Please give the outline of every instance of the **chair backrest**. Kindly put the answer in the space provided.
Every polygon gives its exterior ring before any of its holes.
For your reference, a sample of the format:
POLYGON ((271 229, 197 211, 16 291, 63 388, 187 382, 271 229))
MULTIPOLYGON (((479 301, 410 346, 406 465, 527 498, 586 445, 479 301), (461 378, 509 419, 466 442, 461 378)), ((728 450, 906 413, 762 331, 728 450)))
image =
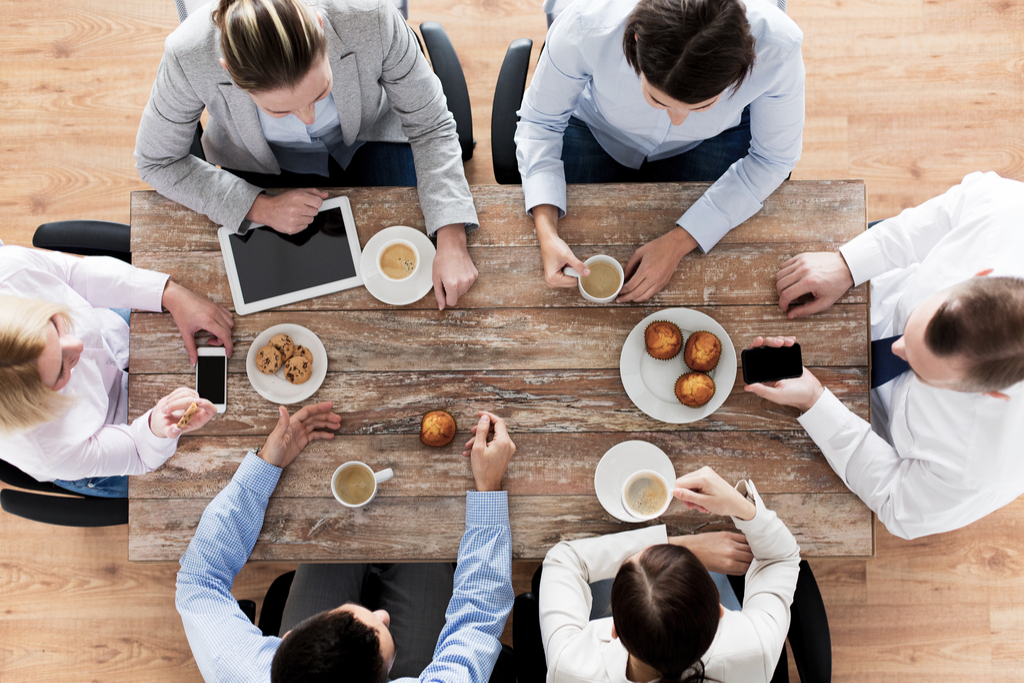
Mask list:
MULTIPOLYGON (((547 25, 550 26, 559 13, 563 10, 575 0, 544 0, 543 9, 547 19, 547 25)), ((776 4, 781 11, 786 12, 787 0, 775 0, 776 4)), ((184 0, 175 0, 179 2, 184 0)))
MULTIPOLYGON (((174 0, 179 18, 179 22, 182 22, 198 8, 213 0, 174 0)), ((408 0, 392 0, 407 21, 409 13, 409 4, 408 0)))

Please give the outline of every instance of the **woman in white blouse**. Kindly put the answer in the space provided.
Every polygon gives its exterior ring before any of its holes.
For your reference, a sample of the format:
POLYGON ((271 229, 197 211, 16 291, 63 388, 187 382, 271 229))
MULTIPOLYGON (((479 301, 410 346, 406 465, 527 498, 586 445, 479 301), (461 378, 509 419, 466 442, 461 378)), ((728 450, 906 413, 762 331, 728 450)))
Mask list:
POLYGON ((160 399, 154 407, 128 425, 127 404, 129 325, 116 308, 171 312, 193 365, 197 357, 194 333, 201 328, 213 336, 211 343, 225 346, 230 355, 232 313, 170 280, 167 275, 141 269, 110 257, 79 257, 0 244, 0 457, 40 481, 52 481, 65 489, 96 496, 119 497, 127 496, 127 475, 144 473, 160 467, 174 452, 181 432, 175 424, 194 400, 201 408, 184 431, 199 429, 216 413, 214 406, 183 386, 160 399))
POLYGON ((742 612, 728 610, 720 605, 718 589, 703 565, 690 551, 668 538, 664 524, 602 537, 558 543, 545 557, 539 596, 540 625, 550 682, 639 683, 660 679, 675 681, 770 681, 783 648, 790 622, 790 610, 799 572, 799 549, 792 534, 773 512, 766 509, 752 482, 742 480, 734 489, 709 467, 678 478, 674 494, 690 508, 731 517, 739 530, 744 533, 754 558, 747 572, 742 612), (589 583, 612 578, 611 617, 589 621, 592 599, 589 583))

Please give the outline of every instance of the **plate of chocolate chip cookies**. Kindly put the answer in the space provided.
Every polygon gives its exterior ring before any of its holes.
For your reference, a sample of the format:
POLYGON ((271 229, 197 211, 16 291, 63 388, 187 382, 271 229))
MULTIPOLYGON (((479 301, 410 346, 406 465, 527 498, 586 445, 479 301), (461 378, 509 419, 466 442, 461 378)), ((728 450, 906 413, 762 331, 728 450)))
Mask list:
POLYGON ((258 335, 250 347, 246 359, 246 370, 251 385, 261 396, 272 402, 282 404, 293 404, 307 399, 317 391, 326 377, 328 361, 325 347, 317 336, 307 328, 296 324, 280 324, 268 328, 258 335))

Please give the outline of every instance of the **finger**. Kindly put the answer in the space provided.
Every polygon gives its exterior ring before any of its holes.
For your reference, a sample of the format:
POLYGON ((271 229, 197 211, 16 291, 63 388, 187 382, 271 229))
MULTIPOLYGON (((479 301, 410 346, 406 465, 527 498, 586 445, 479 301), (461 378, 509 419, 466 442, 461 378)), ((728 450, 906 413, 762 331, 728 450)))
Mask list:
POLYGON ((569 250, 566 258, 567 264, 578 272, 585 276, 591 275, 589 267, 570 250, 569 250))
POLYGON ((823 299, 816 299, 788 310, 787 315, 787 319, 794 319, 800 317, 804 317, 821 312, 827 309, 829 305, 827 301, 823 299))
POLYGON ((762 336, 758 336, 752 341, 748 348, 752 349, 761 347, 764 343, 764 339, 762 336))
POLYGON ((647 279, 642 287, 638 287, 638 290, 633 292, 632 300, 636 302, 640 302, 648 300, 658 292, 660 288, 657 283, 649 279, 647 279))
POLYGON ((577 286, 578 278, 566 275, 560 270, 553 273, 546 278, 546 281, 549 287, 556 287, 567 288, 577 286))
POLYGON ((194 337, 194 333, 186 330, 181 330, 179 327, 184 344, 186 350, 190 360, 191 365, 196 366, 198 353, 197 355, 196 345, 194 337))
POLYGON ((505 424, 504 420, 496 416, 488 414, 493 422, 494 431, 496 439, 507 440, 511 440, 505 424))
POLYGON ((802 281, 803 278, 800 271, 793 269, 787 274, 777 278, 776 282, 777 286, 777 291, 781 292, 786 289, 802 281))
POLYGON ((709 496, 699 493, 697 493, 690 489, 684 488, 676 488, 673 493, 675 497, 686 503, 690 503, 700 508, 704 511, 704 506, 706 506, 709 496))
POLYGON ((744 386, 745 391, 752 393, 764 399, 777 403, 781 403, 781 393, 778 389, 769 386, 763 383, 757 383, 744 386))
POLYGON ((637 268, 642 260, 642 253, 638 248, 630 257, 624 269, 626 276, 631 278, 637 268))
POLYGON ((327 440, 332 439, 336 436, 333 432, 327 431, 315 431, 308 434, 308 441, 323 440, 327 440))
POLYGON ((811 289, 801 282, 799 282, 780 291, 779 296, 779 306, 783 311, 787 310, 791 303, 800 297, 812 293, 811 289))
POLYGON ((438 310, 443 311, 446 304, 446 298, 443 285, 442 278, 438 275, 434 280, 434 292, 436 301, 438 305, 438 310))
POLYGON ((486 448, 486 439, 490 424, 490 419, 485 415, 480 418, 477 426, 477 430, 472 449, 472 454, 478 456, 482 456, 486 448))
POLYGON ((453 307, 458 303, 459 293, 457 283, 450 283, 445 285, 446 296, 445 300, 448 306, 453 307))
POLYGON ((791 258, 782 264, 776 276, 776 282, 796 270, 799 264, 798 262, 799 256, 791 258))

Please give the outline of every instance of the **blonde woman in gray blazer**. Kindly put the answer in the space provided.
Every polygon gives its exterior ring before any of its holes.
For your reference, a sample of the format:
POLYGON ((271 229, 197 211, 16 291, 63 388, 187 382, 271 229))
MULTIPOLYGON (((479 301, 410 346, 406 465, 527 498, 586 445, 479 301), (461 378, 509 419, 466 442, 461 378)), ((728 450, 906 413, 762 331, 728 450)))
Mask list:
POLYGON ((218 0, 199 9, 168 37, 163 58, 138 133, 135 157, 141 178, 165 196, 210 217, 214 222, 244 232, 252 221, 291 235, 308 227, 327 195, 318 186, 417 185, 428 235, 436 235, 438 249, 432 270, 438 308, 454 305, 476 280, 477 271, 466 249, 466 232, 477 227, 478 219, 464 173, 454 119, 447 108, 441 85, 425 60, 414 34, 389 0, 319 0, 313 8, 301 0, 218 0), (204 108, 211 114, 202 141, 207 162, 189 154, 194 131, 204 108), (295 187, 272 198, 262 192, 265 187, 295 187))

